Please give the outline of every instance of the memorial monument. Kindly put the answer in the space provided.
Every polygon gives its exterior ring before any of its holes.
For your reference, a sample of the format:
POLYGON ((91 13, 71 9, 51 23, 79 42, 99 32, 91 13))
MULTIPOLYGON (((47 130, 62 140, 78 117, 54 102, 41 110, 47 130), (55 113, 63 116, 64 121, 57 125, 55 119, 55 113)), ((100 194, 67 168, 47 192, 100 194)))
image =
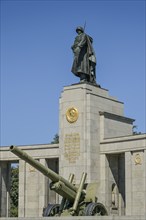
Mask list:
MULTIPOLYGON (((146 134, 133 134, 133 125, 134 119, 125 117, 124 112, 124 103, 109 94, 109 91, 96 83, 96 60, 94 51, 92 46, 93 40, 89 35, 85 34, 83 27, 77 27, 77 36, 72 47, 74 58, 72 68, 73 74, 80 78, 80 82, 64 87, 59 100, 59 144, 53 144, 25 146, 17 146, 22 150, 41 163, 42 167, 51 168, 55 173, 59 173, 60 179, 63 177, 63 183, 74 189, 71 185, 66 182, 67 180, 76 186, 80 186, 80 180, 83 173, 87 175, 85 180, 83 174, 84 189, 79 190, 83 196, 84 192, 87 193, 85 186, 92 186, 86 189, 97 199, 93 202, 102 204, 105 209, 110 220, 145 220, 146 216, 146 134), (69 178, 71 172, 75 175, 74 179, 69 178)), ((43 208, 48 207, 47 215, 51 209, 50 204, 59 203, 60 199, 55 193, 47 189, 50 182, 48 179, 27 163, 10 152, 9 147, 0 148, 1 157, 0 160, 0 181, 1 185, 0 198, 0 203, 1 217, 8 216, 9 210, 9 164, 13 161, 19 161, 19 217, 41 217, 43 212, 43 208)), ((95 213, 91 206, 87 211, 93 215, 100 215, 98 211, 95 213)), ((53 179, 58 177, 53 172, 53 179)), ((71 190, 69 194, 76 196, 71 190)))

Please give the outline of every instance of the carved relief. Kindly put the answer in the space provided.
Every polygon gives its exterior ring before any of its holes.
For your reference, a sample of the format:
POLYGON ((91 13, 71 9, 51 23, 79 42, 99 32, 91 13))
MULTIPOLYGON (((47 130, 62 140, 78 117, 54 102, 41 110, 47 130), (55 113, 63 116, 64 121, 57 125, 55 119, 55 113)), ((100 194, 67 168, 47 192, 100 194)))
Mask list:
POLYGON ((112 209, 118 209, 118 188, 116 184, 114 182, 112 185, 112 209))
POLYGON ((138 153, 135 155, 134 162, 135 160, 135 165, 141 165, 142 163, 141 155, 138 153))
POLYGON ((29 167, 29 172, 36 172, 36 169, 34 167, 30 166, 29 167))
POLYGON ((77 121, 78 117, 79 113, 78 115, 78 110, 76 108, 72 107, 68 109, 66 113, 66 118, 69 123, 73 123, 77 121))

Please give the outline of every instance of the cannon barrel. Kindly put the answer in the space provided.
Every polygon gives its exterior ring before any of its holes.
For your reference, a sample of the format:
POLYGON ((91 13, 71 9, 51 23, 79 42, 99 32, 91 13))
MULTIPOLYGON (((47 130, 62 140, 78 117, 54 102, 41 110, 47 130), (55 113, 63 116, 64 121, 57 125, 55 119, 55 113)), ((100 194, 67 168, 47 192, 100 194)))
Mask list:
POLYGON ((48 204, 47 208, 44 209, 43 216, 50 216, 55 215, 60 216, 61 215, 65 216, 70 215, 74 216, 79 215, 107 215, 107 212, 105 206, 100 203, 96 203, 96 197, 92 194, 94 193, 94 189, 89 188, 88 189, 87 184, 85 184, 87 173, 82 172, 82 175, 79 186, 77 187, 72 184, 73 179, 74 175, 70 174, 69 180, 67 180, 56 173, 50 169, 44 166, 38 161, 34 159, 22 150, 19 148, 12 145, 11 147, 10 145, 10 151, 29 164, 35 168, 47 177, 53 181, 50 184, 50 189, 54 191, 63 197, 61 203, 60 208, 56 208, 57 204, 52 206, 52 204, 48 204), (89 195, 87 195, 87 190, 89 195))
POLYGON ((71 183, 64 178, 59 175, 53 171, 51 169, 47 168, 41 164, 41 163, 34 159, 26 153, 17 147, 16 147, 12 145, 11 147, 10 145, 10 151, 16 155, 20 158, 25 161, 38 170, 43 174, 49 178, 54 182, 58 182, 60 181, 65 184, 68 188, 72 190, 76 193, 78 190, 78 188, 76 187, 71 183))

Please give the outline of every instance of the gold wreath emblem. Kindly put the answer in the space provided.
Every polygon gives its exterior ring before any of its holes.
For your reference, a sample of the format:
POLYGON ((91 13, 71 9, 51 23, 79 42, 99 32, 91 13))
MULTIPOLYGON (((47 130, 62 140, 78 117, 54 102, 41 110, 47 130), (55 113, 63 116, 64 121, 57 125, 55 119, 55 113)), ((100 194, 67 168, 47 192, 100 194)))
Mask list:
POLYGON ((66 118, 69 123, 73 123, 77 121, 78 117, 78 110, 76 108, 72 107, 68 109, 66 113, 66 118))
POLYGON ((140 164, 142 163, 140 154, 136 154, 135 157, 135 165, 140 164))

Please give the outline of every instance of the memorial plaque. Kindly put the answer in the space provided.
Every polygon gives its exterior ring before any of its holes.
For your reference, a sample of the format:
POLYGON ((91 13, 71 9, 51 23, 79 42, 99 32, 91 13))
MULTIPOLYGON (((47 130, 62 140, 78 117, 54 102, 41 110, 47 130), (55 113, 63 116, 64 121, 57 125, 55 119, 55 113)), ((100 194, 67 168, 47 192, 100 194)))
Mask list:
POLYGON ((64 143, 64 154, 65 158, 70 162, 68 163, 76 163, 76 160, 79 158, 80 154, 80 137, 79 133, 71 133, 69 134, 65 134, 64 143))

